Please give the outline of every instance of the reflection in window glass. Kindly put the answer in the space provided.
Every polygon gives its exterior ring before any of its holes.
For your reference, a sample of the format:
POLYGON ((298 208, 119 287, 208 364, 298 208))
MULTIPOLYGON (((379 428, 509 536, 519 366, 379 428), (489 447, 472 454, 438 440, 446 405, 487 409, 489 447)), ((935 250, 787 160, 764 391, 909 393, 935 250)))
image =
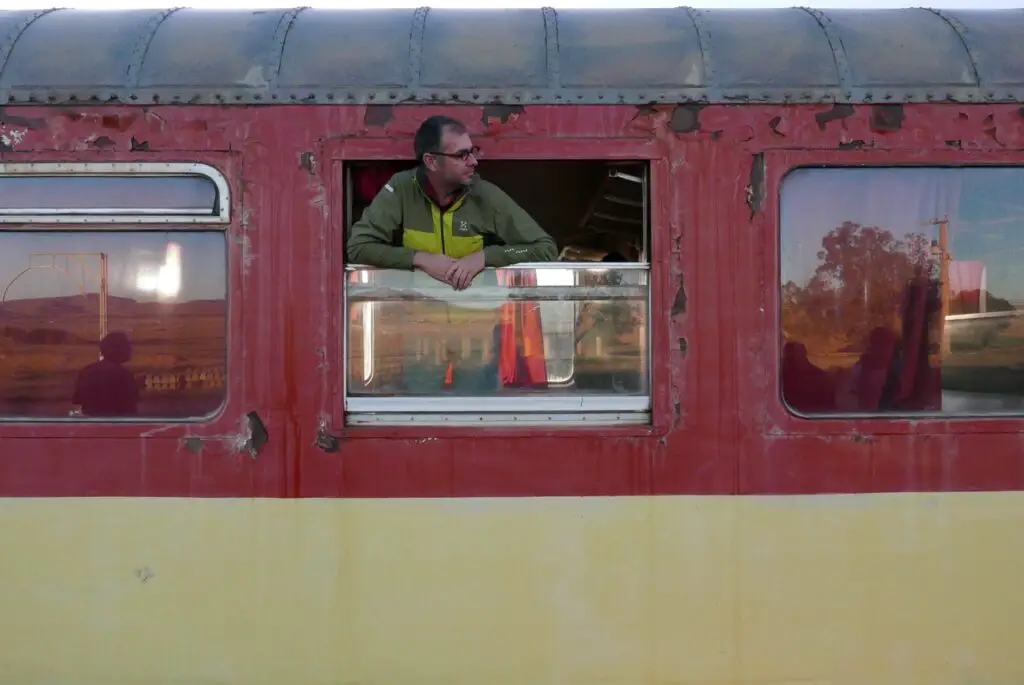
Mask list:
POLYGON ((40 419, 81 417, 102 419, 145 418, 178 419, 208 416, 221 406, 226 393, 226 248, 224 232, 189 231, 165 232, 0 232, 0 417, 40 419))
POLYGON ((23 214, 124 214, 131 213, 212 215, 216 209, 217 190, 212 180, 203 176, 145 176, 87 175, 82 174, 62 176, 28 175, 0 176, 0 212, 23 214))
POLYGON ((1024 411, 1024 269, 1024 170, 1011 168, 949 168, 801 169, 790 174, 783 187, 781 212, 782 386, 785 400, 792 409, 803 414, 868 413, 986 414, 1024 411))
POLYGON ((647 270, 521 268, 484 271, 469 289, 460 293, 420 272, 362 269, 348 273, 349 327, 347 349, 348 397, 509 397, 603 395, 648 396, 646 340, 647 270))
MULTIPOLYGON (((543 345, 548 384, 570 383, 574 373, 575 324, 577 309, 577 301, 540 301, 538 304, 543 332, 543 345)), ((535 272, 537 286, 574 286, 576 271, 567 269, 542 269, 535 272)))

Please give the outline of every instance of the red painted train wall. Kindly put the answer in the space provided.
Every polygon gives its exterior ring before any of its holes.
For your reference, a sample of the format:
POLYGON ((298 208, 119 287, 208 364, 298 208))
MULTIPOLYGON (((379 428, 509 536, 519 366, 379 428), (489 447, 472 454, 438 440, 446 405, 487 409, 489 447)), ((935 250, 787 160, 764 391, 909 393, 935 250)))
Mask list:
POLYGON ((1021 163, 1024 159, 1024 109, 1013 106, 951 104, 842 106, 398 106, 0 108, 0 127, 20 132, 0 147, 1 161, 196 161, 214 165, 228 176, 234 196, 229 255, 229 398, 220 417, 208 424, 115 425, 0 423, 0 496, 389 497, 818 493, 896 491, 1013 490, 1024 488, 1024 445, 1017 420, 800 420, 785 411, 778 388, 778 188, 786 171, 797 164, 1021 163), (345 158, 409 158, 413 131, 425 115, 450 114, 468 123, 490 158, 642 157, 652 162, 654 425, 648 428, 522 429, 344 428, 341 410, 341 164, 345 158), (268 437, 253 444, 245 416, 258 413, 268 437))

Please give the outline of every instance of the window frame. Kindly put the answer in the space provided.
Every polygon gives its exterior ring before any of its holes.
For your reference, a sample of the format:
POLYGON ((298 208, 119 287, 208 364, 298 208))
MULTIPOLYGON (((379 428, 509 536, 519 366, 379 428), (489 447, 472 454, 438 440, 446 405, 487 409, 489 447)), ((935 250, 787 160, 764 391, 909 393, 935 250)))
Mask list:
MULTIPOLYGON (((410 160, 411 139, 371 138, 356 140, 335 140, 325 143, 325 156, 332 163, 327 192, 332 214, 343 218, 330 221, 328 240, 330 258, 329 295, 337 305, 330 308, 328 352, 333 365, 321 405, 321 431, 334 437, 403 438, 473 435, 576 434, 591 436, 600 434, 637 436, 666 435, 671 424, 672 410, 669 404, 670 377, 665 367, 648 361, 648 396, 636 398, 650 404, 644 422, 609 422, 576 418, 587 414, 576 414, 570 422, 559 422, 554 414, 538 416, 536 421, 516 421, 510 413, 497 422, 482 420, 478 414, 446 421, 418 420, 411 414, 404 415, 401 422, 353 422, 346 409, 347 370, 344 347, 348 329, 345 278, 348 272, 344 251, 343 223, 348 200, 347 168, 350 163, 378 160, 382 162, 410 160)), ((648 293, 647 354, 650 360, 668 357, 669 322, 654 313, 667 310, 670 260, 669 204, 652 199, 673 192, 667 148, 647 139, 598 139, 583 137, 488 138, 486 152, 488 160, 517 161, 589 160, 600 161, 641 161, 647 163, 646 206, 648 217, 648 293)))
POLYGON ((769 286, 750 300, 760 302, 761 319, 754 315, 743 322, 745 330, 741 332, 763 340, 758 349, 748 353, 748 364, 753 375, 761 375, 770 390, 761 401, 751 392, 739 401, 746 412, 757 413, 759 405, 775 433, 781 435, 879 435, 921 435, 1018 433, 1024 423, 1024 415, 860 414, 800 415, 790 408, 783 395, 781 367, 782 333, 782 296, 781 287, 782 227, 781 204, 783 186, 789 174, 799 169, 879 168, 992 167, 1024 168, 1024 158, 1020 151, 909 149, 869 150, 780 150, 765 153, 765 200, 763 209, 750 227, 766 238, 762 244, 751 240, 752 248, 762 247, 763 256, 754 256, 754 263, 760 260, 769 286))
POLYGON ((201 175, 213 181, 218 192, 215 212, 210 215, 196 215, 129 213, 114 215, 50 215, 0 214, 0 238, 5 233, 69 231, 123 233, 166 230, 186 232, 198 230, 219 232, 225 241, 225 266, 227 317, 224 343, 226 380, 223 400, 215 412, 201 417, 175 418, 139 417, 135 418, 39 417, 0 417, 0 438, 146 438, 159 436, 168 438, 203 437, 238 433, 240 424, 227 418, 241 412, 235 408, 241 396, 242 382, 239 366, 245 334, 240 302, 241 274, 235 252, 238 248, 240 200, 232 191, 230 181, 239 162, 237 153, 214 153, 203 151, 187 155, 188 161, 182 161, 180 152, 174 158, 151 153, 151 161, 115 161, 93 162, 61 160, 36 160, 40 155, 12 154, 5 158, 20 160, 0 162, 0 175, 21 174, 42 176, 55 175, 121 176, 138 174, 148 176, 201 175))
POLYGON ((121 224, 203 224, 222 225, 230 223, 231 192, 226 178, 212 165, 195 162, 0 162, 0 179, 7 176, 83 176, 92 177, 115 176, 157 177, 174 176, 202 176, 213 182, 217 192, 215 210, 209 215, 181 213, 161 213, 154 211, 134 213, 105 214, 93 209, 94 214, 39 214, 33 213, 19 214, 14 210, 0 209, 0 225, 14 223, 37 224, 41 223, 102 225, 121 224))

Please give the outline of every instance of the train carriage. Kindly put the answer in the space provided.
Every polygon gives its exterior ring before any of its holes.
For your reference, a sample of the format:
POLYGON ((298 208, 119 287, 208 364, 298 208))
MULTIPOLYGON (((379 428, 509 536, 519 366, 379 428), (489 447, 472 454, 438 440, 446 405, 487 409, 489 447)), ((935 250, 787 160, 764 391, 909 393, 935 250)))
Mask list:
POLYGON ((1018 683, 1024 674, 1016 638, 1024 632, 1024 595, 1014 578, 1023 559, 1024 275, 1024 11, 850 10, 262 10, 0 11, 0 535, 1 683, 378 683, 383 684, 1018 683), (515 199, 558 243, 559 260, 496 269, 460 293, 421 274, 347 263, 348 229, 395 171, 413 166, 412 135, 434 113, 461 119, 481 149, 480 173, 515 199))

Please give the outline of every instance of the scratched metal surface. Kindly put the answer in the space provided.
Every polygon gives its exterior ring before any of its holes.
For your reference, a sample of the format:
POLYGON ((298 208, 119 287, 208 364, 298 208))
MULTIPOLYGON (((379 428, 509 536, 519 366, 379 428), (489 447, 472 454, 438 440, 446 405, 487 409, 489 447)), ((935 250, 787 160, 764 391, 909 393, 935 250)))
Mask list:
POLYGON ((695 9, 466 11, 421 8, 368 11, 305 9, 254 11, 139 10, 110 12, 72 10, 0 11, 0 102, 11 104, 159 103, 349 103, 450 102, 525 104, 555 103, 744 102, 1010 102, 1024 94, 1024 11, 848 10, 824 12, 812 9, 706 10, 695 9))

